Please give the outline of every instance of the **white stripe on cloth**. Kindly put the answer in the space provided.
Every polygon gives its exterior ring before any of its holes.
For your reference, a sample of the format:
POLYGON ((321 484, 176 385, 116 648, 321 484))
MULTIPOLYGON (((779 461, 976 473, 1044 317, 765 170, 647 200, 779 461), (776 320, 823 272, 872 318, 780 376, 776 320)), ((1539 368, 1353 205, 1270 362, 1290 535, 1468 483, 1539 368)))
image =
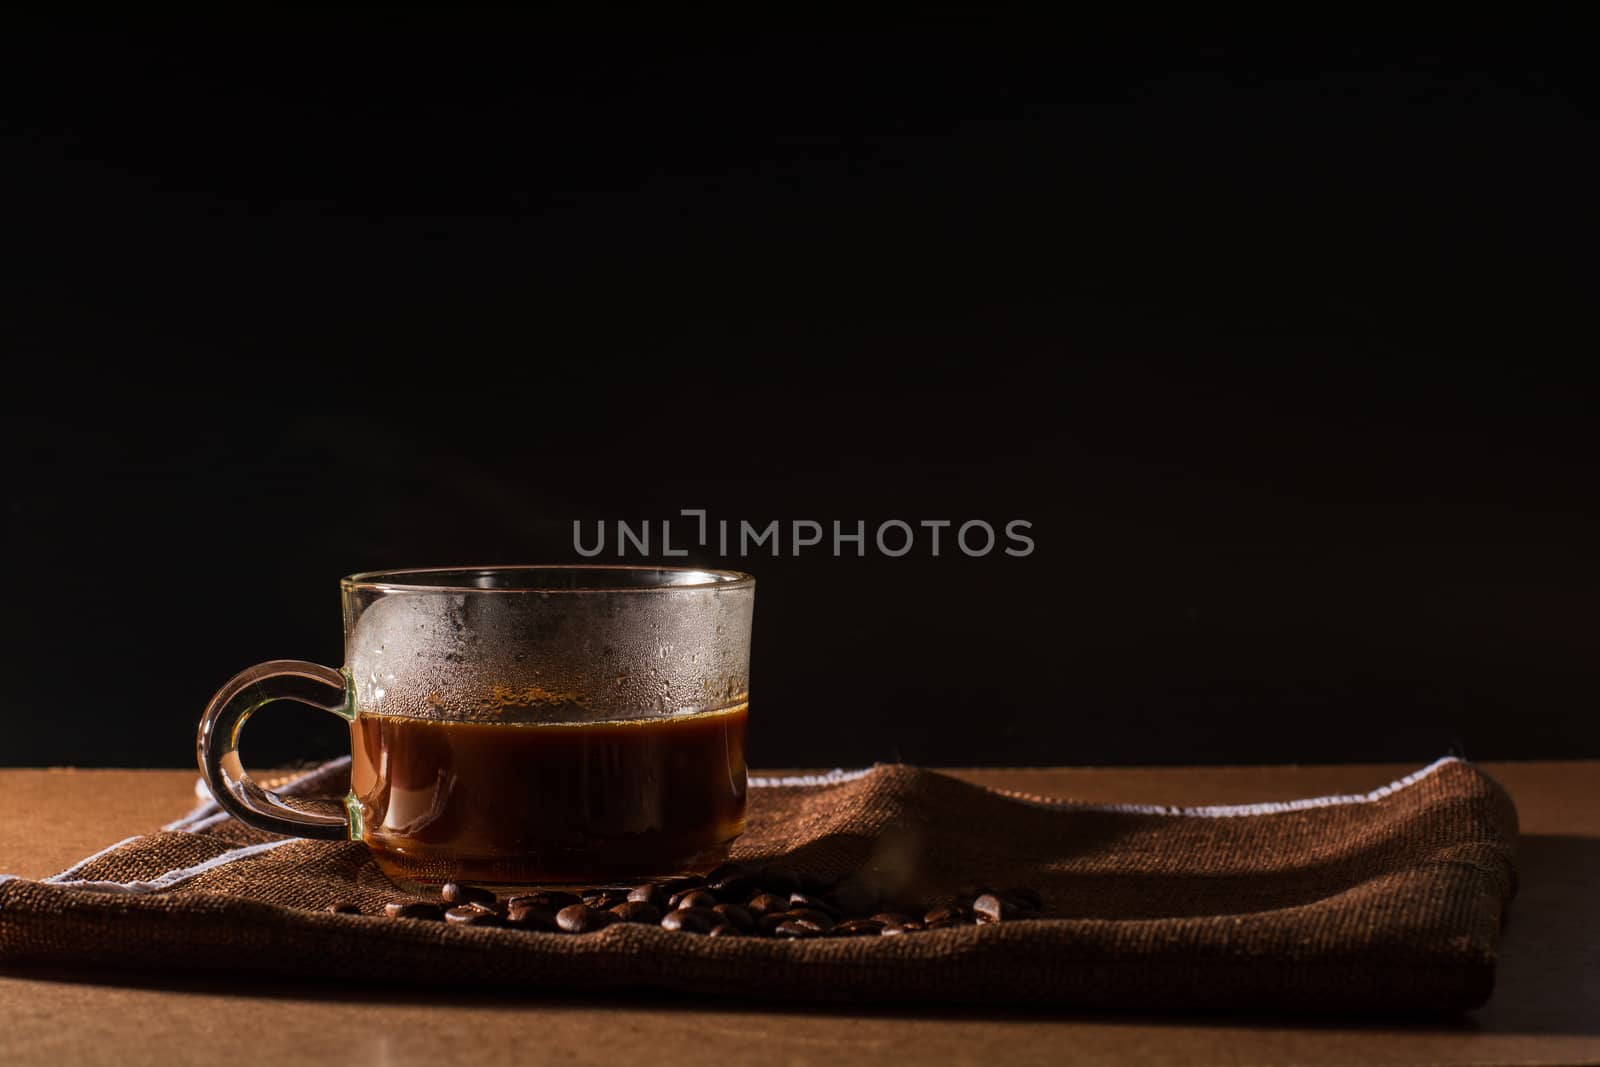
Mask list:
MULTIPOLYGON (((1278 814, 1319 808, 1376 802, 1426 778, 1444 766, 1462 761, 1457 757, 1446 756, 1412 773, 1364 794, 1331 795, 1278 802, 1268 802, 1240 805, 1216 805, 1187 807, 1139 804, 1097 804, 1072 800, 1050 798, 988 786, 992 792, 1032 805, 1062 810, 1205 818, 1225 818, 1278 814)), ((752 787, 809 787, 833 785, 856 780, 872 773, 876 767, 845 771, 838 769, 825 773, 767 778, 753 777, 749 780, 752 787)))
POLYGON ((773 777, 750 776, 747 780, 751 788, 807 787, 832 785, 857 780, 874 772, 875 767, 847 770, 836 768, 826 773, 773 777))
MULTIPOLYGON (((197 778, 194 787, 194 793, 201 803, 185 816, 161 828, 168 831, 192 831, 202 824, 207 827, 225 821, 228 817, 216 803, 204 778, 197 778)), ((275 792, 293 794, 304 788, 307 784, 348 766, 351 756, 341 756, 300 773, 274 787, 275 792)))
POLYGON ((220 854, 198 864, 167 871, 151 879, 122 882, 103 880, 66 879, 59 875, 43 880, 48 884, 94 891, 138 895, 162 891, 206 872, 236 861, 297 842, 299 838, 286 838, 236 848, 220 854))
POLYGON ((57 882, 62 880, 69 879, 90 863, 124 846, 140 839, 142 835, 134 835, 112 844, 81 860, 65 870, 45 879, 46 882, 57 882))
POLYGON ((1096 804, 1040 797, 1006 790, 994 790, 1008 797, 1036 806, 1064 810, 1204 818, 1226 818, 1280 814, 1319 808, 1372 803, 1383 799, 1428 777, 1445 765, 1462 762, 1458 757, 1446 756, 1419 770, 1364 794, 1335 795, 1306 798, 1281 802, 1269 802, 1241 805, 1219 805, 1187 807, 1135 804, 1096 804))

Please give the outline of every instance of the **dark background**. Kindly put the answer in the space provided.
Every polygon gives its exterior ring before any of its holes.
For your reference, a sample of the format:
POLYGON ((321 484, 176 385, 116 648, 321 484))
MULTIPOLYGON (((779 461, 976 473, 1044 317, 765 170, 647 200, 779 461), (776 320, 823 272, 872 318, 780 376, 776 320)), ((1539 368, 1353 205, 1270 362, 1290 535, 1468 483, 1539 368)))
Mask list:
MULTIPOLYGON (((703 36, 556 33, 488 19, 386 16, 335 26, 261 19, 251 33, 15 31, 1 44, 9 417, 0 432, 5 514, 3 764, 187 765, 195 721, 211 692, 242 665, 277 656, 341 662, 336 578, 355 570, 434 563, 573 562, 572 521, 666 519, 691 506, 731 520, 1030 520, 1033 555, 715 558, 758 575, 752 758, 760 765, 1152 763, 1599 756, 1594 327, 1595 120, 1586 37, 1555 23, 1471 36, 1065 36, 965 24, 873 35, 703 36)), ((246 755, 257 764, 338 751, 339 723, 288 704, 254 722, 246 755)))

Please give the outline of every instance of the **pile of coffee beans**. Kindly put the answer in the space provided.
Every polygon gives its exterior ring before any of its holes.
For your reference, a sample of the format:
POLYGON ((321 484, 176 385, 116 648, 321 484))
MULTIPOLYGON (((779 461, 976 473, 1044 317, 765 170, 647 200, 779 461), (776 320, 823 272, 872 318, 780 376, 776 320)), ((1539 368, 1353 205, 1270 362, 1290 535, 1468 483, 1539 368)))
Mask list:
MULTIPOLYGON (((632 886, 540 891, 500 898, 488 889, 452 882, 443 885, 440 902, 397 901, 386 904, 382 913, 391 918, 578 934, 592 932, 617 923, 636 923, 713 937, 769 937, 795 939, 826 937, 891 936, 927 930, 1037 917, 1042 909, 1039 894, 1032 889, 971 886, 926 907, 905 911, 886 906, 879 896, 858 882, 830 883, 801 872, 778 867, 754 868, 729 863, 703 876, 632 886)), ((327 906, 328 912, 360 914, 355 905, 340 903, 327 906)))

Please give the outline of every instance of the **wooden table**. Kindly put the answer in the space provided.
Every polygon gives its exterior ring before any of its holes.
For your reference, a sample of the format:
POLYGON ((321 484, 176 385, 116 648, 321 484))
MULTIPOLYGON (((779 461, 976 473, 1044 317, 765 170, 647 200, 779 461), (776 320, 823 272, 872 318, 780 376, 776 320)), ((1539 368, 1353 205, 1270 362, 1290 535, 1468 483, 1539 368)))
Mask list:
MULTIPOLYGON (((1497 993, 1485 1008, 1459 1021, 1409 1023, 1031 1012, 860 1010, 719 1003, 668 995, 613 998, 490 997, 274 983, 0 972, 0 1064, 195 1064, 221 1061, 356 1065, 560 1063, 909 1063, 1544 1064, 1600 1061, 1600 761, 1485 764, 1516 798, 1522 821, 1521 890, 1503 941, 1497 993)), ((191 807, 194 773, 181 770, 0 770, 0 872, 43 877, 118 839, 155 828, 191 807)), ((1234 803, 1367 791, 1415 768, 1365 765, 1305 767, 967 770, 955 772, 973 781, 1039 793, 1105 802, 1234 803)))

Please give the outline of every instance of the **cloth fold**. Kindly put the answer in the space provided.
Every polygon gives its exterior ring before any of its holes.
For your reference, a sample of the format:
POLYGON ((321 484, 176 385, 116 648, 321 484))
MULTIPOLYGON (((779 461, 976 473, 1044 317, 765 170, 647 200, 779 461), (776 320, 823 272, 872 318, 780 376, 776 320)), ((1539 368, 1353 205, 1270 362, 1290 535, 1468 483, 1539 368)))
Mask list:
MULTIPOLYGON (((0 964, 248 973, 342 981, 573 991, 658 987, 714 996, 826 1001, 1081 1006, 1149 1011, 1211 1009, 1357 1014, 1450 1012, 1479 1006, 1492 990, 1495 946, 1506 904, 1514 892, 1515 808, 1500 785, 1469 763, 1447 758, 1367 794, 1235 807, 1184 808, 1090 804, 1002 793, 926 769, 897 765, 784 779, 753 779, 746 832, 734 847, 734 860, 781 864, 829 879, 863 879, 898 900, 936 902, 971 883, 1034 888, 1043 897, 1043 917, 889 937, 780 940, 704 936, 622 923, 596 933, 573 935, 385 919, 382 903, 405 897, 375 867, 362 845, 274 837, 244 826, 207 804, 156 832, 117 843, 50 880, 0 879, 0 964), (353 900, 367 915, 337 915, 322 908, 353 900)), ((347 761, 336 761, 286 786, 303 794, 342 795, 347 761)))

